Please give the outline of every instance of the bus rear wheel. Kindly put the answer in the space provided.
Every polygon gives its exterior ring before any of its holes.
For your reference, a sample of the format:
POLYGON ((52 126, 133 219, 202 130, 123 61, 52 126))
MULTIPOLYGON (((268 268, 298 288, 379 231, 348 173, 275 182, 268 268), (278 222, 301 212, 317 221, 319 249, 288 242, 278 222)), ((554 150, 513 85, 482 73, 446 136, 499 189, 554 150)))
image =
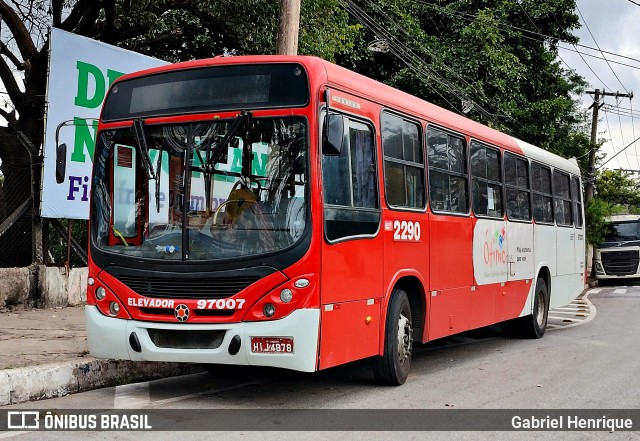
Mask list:
POLYGON ((537 278, 534 299, 534 305, 532 314, 502 323, 502 329, 504 333, 510 336, 515 336, 524 338, 537 339, 542 338, 545 332, 548 318, 549 302, 549 293, 547 285, 543 278, 537 278))
POLYGON ((387 312, 384 341, 384 352, 382 356, 375 357, 372 362, 375 379, 381 384, 390 385, 401 385, 406 381, 410 368, 413 343, 412 334, 411 310, 407 295, 403 290, 393 289, 390 302, 387 312))

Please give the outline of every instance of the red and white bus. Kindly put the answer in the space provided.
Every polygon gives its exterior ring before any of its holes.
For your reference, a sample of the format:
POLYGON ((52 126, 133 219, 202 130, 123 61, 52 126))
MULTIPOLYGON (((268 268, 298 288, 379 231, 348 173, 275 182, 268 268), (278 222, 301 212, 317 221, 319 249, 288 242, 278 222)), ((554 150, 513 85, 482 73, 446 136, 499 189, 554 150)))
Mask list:
POLYGON ((544 333, 549 308, 567 304, 582 292, 584 280, 584 235, 580 172, 575 160, 568 160, 338 66, 314 57, 250 56, 191 61, 122 76, 110 87, 101 114, 95 148, 90 224, 90 258, 86 315, 91 355, 105 358, 271 366, 311 372, 371 356, 376 378, 386 384, 401 384, 407 379, 413 345, 502 321, 509 331, 539 339, 544 333))

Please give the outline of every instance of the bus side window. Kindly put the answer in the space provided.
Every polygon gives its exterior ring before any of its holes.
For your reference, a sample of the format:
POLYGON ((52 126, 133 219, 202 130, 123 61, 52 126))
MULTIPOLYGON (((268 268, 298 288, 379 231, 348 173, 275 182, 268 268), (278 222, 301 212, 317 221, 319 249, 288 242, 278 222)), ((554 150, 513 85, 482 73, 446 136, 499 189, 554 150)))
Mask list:
POLYGON ((453 135, 431 126, 427 130, 427 141, 429 165, 430 198, 432 210, 460 213, 468 213, 468 179, 465 140, 461 137, 453 135))
POLYGON ((554 219, 553 214, 553 200, 551 186, 551 172, 550 168, 536 163, 533 163, 531 167, 532 175, 533 207, 533 214, 536 222, 553 223, 554 219))
POLYGON ((357 121, 346 119, 345 129, 346 135, 345 142, 339 155, 323 155, 322 170, 325 208, 325 233, 328 240, 332 241, 347 237, 376 234, 379 226, 380 216, 379 209, 374 137, 372 128, 368 125, 357 121))
POLYGON ((382 145, 384 157, 385 191, 386 199, 389 206, 407 208, 424 208, 426 203, 424 173, 424 161, 421 138, 421 131, 419 125, 384 111, 381 118, 382 130, 382 145))
POLYGON ((580 183, 579 178, 573 176, 571 184, 571 194, 573 209, 574 220, 576 228, 580 228, 583 226, 582 211, 582 189, 580 183))
POLYGON ((554 169, 553 174, 554 186, 553 184, 554 204, 556 220, 558 225, 563 225, 568 226, 572 225, 572 204, 570 192, 570 179, 569 175, 558 171, 554 169))
POLYGON ((505 186, 506 190, 506 199, 507 215, 509 219, 516 220, 531 220, 530 198, 529 177, 528 164, 526 160, 518 157, 506 151, 504 157, 505 186))
POLYGON ((473 210, 476 215, 499 217, 503 217, 502 202, 502 184, 500 162, 500 151, 489 147, 474 140, 470 144, 470 148, 472 179, 472 188, 473 210))

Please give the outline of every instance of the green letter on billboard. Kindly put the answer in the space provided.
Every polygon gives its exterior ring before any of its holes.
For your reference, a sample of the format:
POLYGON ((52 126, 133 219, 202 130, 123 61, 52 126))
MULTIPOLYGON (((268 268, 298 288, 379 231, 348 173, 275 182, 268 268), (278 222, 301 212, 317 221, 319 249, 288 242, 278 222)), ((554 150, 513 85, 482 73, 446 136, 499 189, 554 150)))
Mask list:
POLYGON ((81 61, 77 61, 78 79, 78 87, 77 94, 75 98, 75 105, 87 108, 96 108, 100 106, 105 94, 105 79, 99 68, 93 65, 81 61), (95 85, 95 90, 92 98, 88 96, 89 90, 89 78, 90 74, 93 77, 95 85))
POLYGON ((125 75, 124 74, 124 73, 112 70, 108 69, 110 70, 107 70, 107 78, 108 76, 109 88, 115 80, 121 76, 125 75))
POLYGON ((74 117, 75 135, 74 147, 71 156, 71 161, 83 163, 86 162, 85 147, 91 161, 93 158, 95 144, 95 140, 97 128, 97 123, 89 124, 86 119, 82 118, 74 117), (91 132, 90 128, 94 129, 91 132))

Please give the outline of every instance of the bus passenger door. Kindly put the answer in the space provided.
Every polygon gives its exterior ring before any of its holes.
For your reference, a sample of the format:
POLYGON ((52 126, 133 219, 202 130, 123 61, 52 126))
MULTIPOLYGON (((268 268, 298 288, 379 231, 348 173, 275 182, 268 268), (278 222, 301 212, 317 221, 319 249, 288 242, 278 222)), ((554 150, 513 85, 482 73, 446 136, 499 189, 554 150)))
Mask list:
POLYGON ((554 284, 550 301, 550 308, 567 305, 575 296, 572 285, 578 278, 573 276, 575 272, 576 250, 576 233, 573 220, 573 211, 570 188, 570 176, 555 169, 553 173, 554 208, 556 224, 556 273, 557 277, 554 284))
POLYGON ((578 177, 572 177, 571 184, 571 190, 573 214, 576 238, 575 236, 575 251, 576 255, 575 264, 575 272, 580 274, 581 279, 584 283, 584 274, 586 269, 585 260, 585 245, 586 241, 583 218, 582 197, 582 188, 578 177))
POLYGON ((380 231, 381 211, 380 212, 374 133, 370 125, 335 114, 331 118, 340 118, 343 123, 330 121, 329 126, 332 130, 344 128, 343 145, 339 152, 325 153, 322 158, 322 176, 324 203, 324 237, 322 241, 321 276, 321 314, 320 369, 379 354, 380 306, 382 278, 383 245, 380 231))
POLYGON ((472 245, 472 219, 467 217, 447 216, 430 215, 430 277, 431 285, 429 319, 429 340, 469 330, 472 311, 471 299, 473 280, 472 245))

